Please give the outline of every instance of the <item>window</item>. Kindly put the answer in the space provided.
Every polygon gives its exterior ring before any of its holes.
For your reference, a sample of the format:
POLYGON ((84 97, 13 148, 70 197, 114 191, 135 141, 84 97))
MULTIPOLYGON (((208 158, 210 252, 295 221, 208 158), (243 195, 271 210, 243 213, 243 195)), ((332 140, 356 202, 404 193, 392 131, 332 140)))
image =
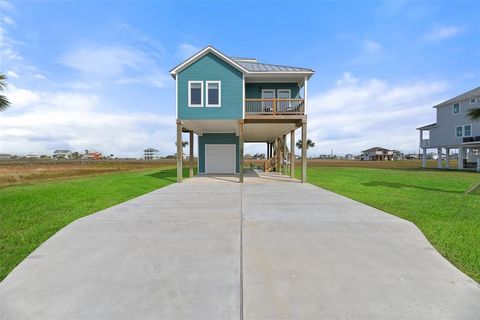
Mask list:
POLYGON ((206 85, 207 89, 206 94, 206 106, 209 107, 220 107, 221 103, 221 82, 219 81, 206 81, 206 85))
POLYGON ((477 102, 477 98, 471 98, 470 100, 470 104, 475 104, 477 102))
POLYGON ((453 106, 453 114, 457 114, 460 113, 460 104, 458 103, 454 103, 453 106))
POLYGON ((188 106, 191 107, 202 107, 203 105, 203 82, 199 81, 189 81, 188 84, 188 106))
POLYGON ((466 137, 471 137, 472 135, 472 126, 470 125, 465 125, 463 128, 465 138, 466 137))
POLYGON ((456 129, 456 137, 462 137, 463 135, 463 130, 462 126, 457 126, 456 129))
POLYGON ((290 89, 278 89, 277 92, 277 98, 282 99, 290 99, 291 95, 291 93, 290 89))

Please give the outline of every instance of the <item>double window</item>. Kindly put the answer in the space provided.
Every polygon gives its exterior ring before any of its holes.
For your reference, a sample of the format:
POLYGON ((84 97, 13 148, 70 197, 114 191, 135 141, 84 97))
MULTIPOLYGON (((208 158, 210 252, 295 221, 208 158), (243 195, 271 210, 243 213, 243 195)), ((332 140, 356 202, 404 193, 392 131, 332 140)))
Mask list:
POLYGON ((453 106, 453 114, 459 114, 460 112, 460 103, 454 103, 453 106))
POLYGON ((455 133, 457 138, 458 137, 471 137, 472 135, 472 125, 466 125, 462 126, 456 126, 455 133))
MULTIPOLYGON (((188 81, 188 107, 203 107, 204 103, 204 81, 188 81)), ((206 91, 206 107, 221 107, 221 81, 205 81, 206 91)))

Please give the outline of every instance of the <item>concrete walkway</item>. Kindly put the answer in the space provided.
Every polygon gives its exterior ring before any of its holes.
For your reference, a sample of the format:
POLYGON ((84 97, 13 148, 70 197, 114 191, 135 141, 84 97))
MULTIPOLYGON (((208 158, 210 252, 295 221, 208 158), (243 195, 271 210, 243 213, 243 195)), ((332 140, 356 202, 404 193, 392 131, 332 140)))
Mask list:
POLYGON ((188 179, 76 221, 57 233, 28 257, 0 285, 0 319, 301 319, 480 319, 480 286, 456 269, 435 251, 413 224, 309 184, 302 184, 279 175, 267 174, 256 177, 251 174, 243 185, 236 183, 236 177, 220 176, 188 179))

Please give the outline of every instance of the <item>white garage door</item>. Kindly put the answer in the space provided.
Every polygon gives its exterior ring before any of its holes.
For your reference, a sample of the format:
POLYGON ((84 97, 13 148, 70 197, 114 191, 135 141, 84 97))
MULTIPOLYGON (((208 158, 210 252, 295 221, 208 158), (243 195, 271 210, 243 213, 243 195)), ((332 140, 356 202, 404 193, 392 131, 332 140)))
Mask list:
POLYGON ((234 144, 205 144, 205 173, 235 173, 235 163, 236 149, 234 144))

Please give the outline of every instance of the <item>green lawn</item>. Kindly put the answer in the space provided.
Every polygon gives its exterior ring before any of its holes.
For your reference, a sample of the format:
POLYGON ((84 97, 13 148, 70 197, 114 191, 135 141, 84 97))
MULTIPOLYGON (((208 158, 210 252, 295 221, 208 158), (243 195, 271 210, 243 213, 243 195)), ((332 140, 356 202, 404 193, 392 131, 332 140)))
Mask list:
MULTIPOLYGON (((136 172, 127 172, 111 174, 105 174, 93 177, 39 183, 28 185, 7 187, 0 189, 0 281, 19 263, 30 253, 42 243, 59 230, 74 220, 170 184, 176 181, 176 169, 161 169, 136 172)), ((184 170, 184 176, 188 176, 188 170, 184 170)))
POLYGON ((319 186, 403 218, 412 222, 418 226, 436 249, 461 270, 480 283, 480 192, 478 188, 468 196, 465 192, 474 185, 480 183, 480 174, 472 172, 429 170, 410 170, 318 167, 308 167, 308 181, 319 186))

